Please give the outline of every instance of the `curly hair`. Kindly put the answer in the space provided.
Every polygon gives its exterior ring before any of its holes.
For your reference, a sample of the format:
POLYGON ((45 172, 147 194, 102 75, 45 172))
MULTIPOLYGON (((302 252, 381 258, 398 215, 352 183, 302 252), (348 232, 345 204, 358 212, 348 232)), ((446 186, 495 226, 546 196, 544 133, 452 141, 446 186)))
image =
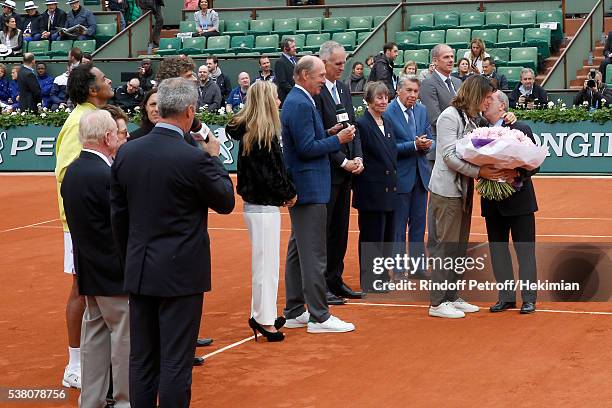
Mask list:
POLYGON ((158 84, 163 80, 170 78, 179 77, 183 74, 187 72, 191 72, 195 70, 195 65, 193 61, 190 57, 186 56, 175 56, 171 57, 167 57, 160 63, 156 77, 158 84))
POLYGON ((82 104, 88 100, 90 88, 96 86, 96 76, 91 72, 93 68, 93 64, 89 63, 84 64, 80 64, 72 69, 67 82, 67 89, 70 100, 76 104, 82 104))

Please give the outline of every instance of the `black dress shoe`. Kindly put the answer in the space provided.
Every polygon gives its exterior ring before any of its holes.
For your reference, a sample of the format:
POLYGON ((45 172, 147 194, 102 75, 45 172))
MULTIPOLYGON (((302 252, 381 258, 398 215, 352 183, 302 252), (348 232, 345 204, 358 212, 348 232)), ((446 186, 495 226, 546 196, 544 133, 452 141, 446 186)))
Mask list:
POLYGON ((501 312, 508 309, 515 308, 516 308, 516 302, 506 302, 498 301, 496 304, 490 307, 490 312, 501 312))
POLYGON ((535 303, 533 302, 523 302, 520 311, 521 314, 530 314, 535 312, 536 310, 535 303))
POLYGON ((331 292, 338 297, 344 298, 355 299, 361 299, 364 297, 364 293, 362 292, 352 290, 349 286, 343 283, 337 288, 331 292))
POLYGON ((343 305, 347 302, 344 299, 335 295, 330 292, 327 292, 326 295, 328 305, 343 305))
POLYGON ((211 338, 198 338, 197 340, 196 347, 202 347, 209 346, 213 343, 213 339, 211 338))
POLYGON ((204 363, 205 359, 203 357, 199 357, 195 356, 194 359, 193 366, 202 366, 204 363))

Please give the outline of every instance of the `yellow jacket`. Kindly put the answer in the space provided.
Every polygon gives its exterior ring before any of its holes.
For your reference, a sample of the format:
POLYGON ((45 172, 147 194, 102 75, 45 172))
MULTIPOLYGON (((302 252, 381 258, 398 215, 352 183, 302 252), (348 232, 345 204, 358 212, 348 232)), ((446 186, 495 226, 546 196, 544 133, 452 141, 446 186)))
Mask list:
POLYGON ((59 134, 56 145, 56 161, 55 174, 56 178, 58 202, 61 221, 65 232, 69 232, 64 209, 62 196, 60 191, 62 182, 67 168, 79 155, 82 149, 82 146, 78 138, 79 130, 79 122, 81 117, 88 112, 96 109, 96 106, 88 102, 76 106, 74 110, 70 113, 59 134))

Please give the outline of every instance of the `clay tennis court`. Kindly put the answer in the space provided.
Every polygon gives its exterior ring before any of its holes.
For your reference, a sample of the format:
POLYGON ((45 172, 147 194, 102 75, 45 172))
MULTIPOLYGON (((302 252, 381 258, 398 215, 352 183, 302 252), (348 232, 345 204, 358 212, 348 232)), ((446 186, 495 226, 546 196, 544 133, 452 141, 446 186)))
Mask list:
MULTIPOLYGON (((250 246, 242 214, 242 205, 239 201, 232 215, 211 214, 209 224, 213 258, 213 291, 205 296, 201 336, 214 337, 214 345, 197 351, 208 355, 204 366, 193 369, 192 407, 413 407, 452 406, 538 407, 547 406, 612 406, 612 303, 538 303, 538 313, 520 316, 515 310, 492 315, 487 309, 459 320, 428 318, 425 304, 389 303, 381 304, 372 297, 342 306, 332 306, 332 313, 357 325, 354 333, 308 335, 304 329, 285 329, 286 339, 281 343, 254 342, 247 324, 250 307, 250 246)), ((63 243, 57 208, 54 176, 50 175, 0 175, 0 282, 1 288, 0 305, 0 387, 59 388, 67 356, 65 305, 72 278, 63 273, 63 243)), ((544 242, 612 242, 612 178, 564 178, 538 177, 534 179, 540 210, 536 215, 538 240, 544 242)), ((358 287, 357 218, 353 216, 344 278, 352 287, 358 287)), ((8 403, 0 401, 0 406, 77 406, 78 391, 70 390, 67 402, 8 403)), ((486 241, 484 221, 475 207, 471 240, 486 241)), ((282 227, 281 262, 283 266, 290 221, 285 210, 282 227)), ((283 267, 279 292, 279 313, 284 303, 283 267)))

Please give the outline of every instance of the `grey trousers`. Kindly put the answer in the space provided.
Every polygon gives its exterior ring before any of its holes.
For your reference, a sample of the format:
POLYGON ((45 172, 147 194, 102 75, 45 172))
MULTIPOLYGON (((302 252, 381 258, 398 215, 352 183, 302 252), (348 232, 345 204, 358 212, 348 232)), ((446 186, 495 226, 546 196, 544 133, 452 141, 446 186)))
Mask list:
MULTIPOLYGON (((464 210, 462 198, 445 197, 430 193, 430 207, 435 223, 435 228, 428 240, 429 257, 443 259, 449 257, 454 258, 466 256, 470 231, 472 208, 472 197, 470 196, 464 210)), ((458 297, 457 290, 430 290, 430 301, 432 306, 437 306, 446 301, 454 302, 458 297)), ((433 268, 432 275, 432 283, 446 282, 453 283, 458 280, 458 276, 454 269, 433 268)))
POLYGON ((106 396, 109 389, 111 364, 112 370, 113 397, 116 401, 114 406, 118 408, 129 408, 129 362, 130 346, 129 313, 128 296, 86 296, 86 307, 82 322, 81 339, 81 385, 80 406, 90 408, 102 408, 106 406, 106 396))
POLYGON ((319 322, 325 322, 330 315, 326 297, 326 289, 325 274, 327 261, 326 250, 326 234, 327 210, 325 204, 308 204, 299 205, 289 209, 292 229, 288 245, 285 274, 286 304, 284 311, 285 318, 296 318, 304 312, 306 303, 312 320, 319 322))

